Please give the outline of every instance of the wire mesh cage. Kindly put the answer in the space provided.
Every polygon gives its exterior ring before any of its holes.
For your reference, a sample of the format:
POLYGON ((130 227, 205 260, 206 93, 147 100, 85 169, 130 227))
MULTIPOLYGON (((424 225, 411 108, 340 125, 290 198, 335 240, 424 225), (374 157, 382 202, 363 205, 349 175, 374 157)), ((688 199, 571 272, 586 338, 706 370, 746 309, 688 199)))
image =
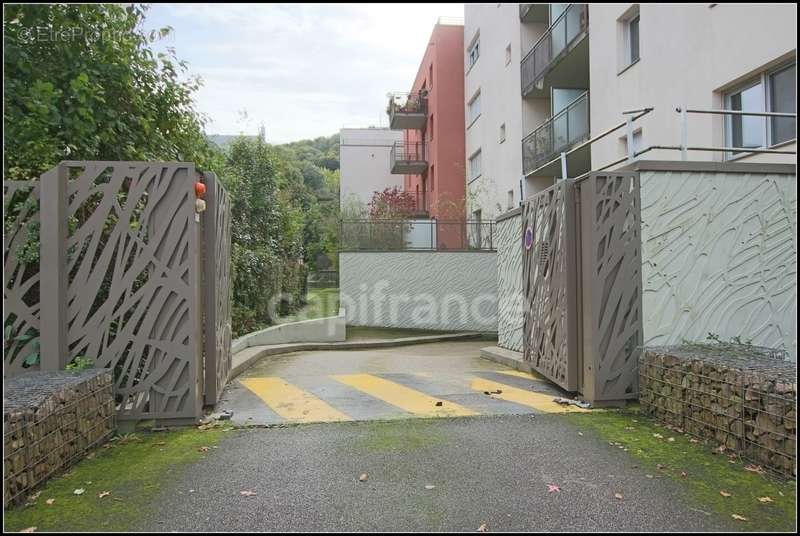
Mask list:
POLYGON ((642 352, 639 365, 641 407, 644 412, 695 437, 711 440, 772 471, 787 476, 796 477, 796 415, 797 373, 796 362, 785 361, 786 354, 779 350, 732 343, 717 343, 647 348, 642 352))

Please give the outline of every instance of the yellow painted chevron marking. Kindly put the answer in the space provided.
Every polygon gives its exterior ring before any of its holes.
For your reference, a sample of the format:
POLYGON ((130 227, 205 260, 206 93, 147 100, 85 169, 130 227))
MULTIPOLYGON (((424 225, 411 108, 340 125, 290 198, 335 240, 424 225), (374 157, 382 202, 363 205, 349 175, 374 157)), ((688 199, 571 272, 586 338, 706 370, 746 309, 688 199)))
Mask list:
POLYGON ((472 380, 471 388, 476 391, 489 392, 500 390, 502 393, 490 395, 493 397, 507 401, 527 406, 544 413, 584 412, 588 410, 571 405, 561 405, 553 402, 554 395, 530 391, 513 387, 501 383, 479 378, 472 380))
POLYGON ((533 380, 546 381, 543 377, 536 374, 515 370, 498 370, 494 372, 502 374, 533 380))
POLYGON ((419 416, 432 417, 472 416, 478 413, 452 402, 430 396, 418 391, 385 379, 368 374, 353 374, 349 375, 336 375, 332 377, 338 381, 408 412, 419 416), (436 406, 436 402, 442 402, 441 406, 436 406))
POLYGON ((275 413, 292 422, 321 422, 348 421, 352 420, 349 416, 341 412, 315 396, 293 385, 278 377, 263 377, 261 378, 248 378, 240 380, 243 385, 267 404, 275 413))

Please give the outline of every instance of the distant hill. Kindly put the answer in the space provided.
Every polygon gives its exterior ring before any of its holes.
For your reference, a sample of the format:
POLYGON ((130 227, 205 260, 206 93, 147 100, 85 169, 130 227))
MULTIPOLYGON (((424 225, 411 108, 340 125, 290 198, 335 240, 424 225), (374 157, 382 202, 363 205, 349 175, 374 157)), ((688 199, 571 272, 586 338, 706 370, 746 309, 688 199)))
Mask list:
POLYGON ((241 137, 249 139, 258 139, 258 135, 246 135, 242 134, 236 135, 212 134, 205 137, 210 141, 222 149, 226 148, 229 145, 235 140, 241 137))

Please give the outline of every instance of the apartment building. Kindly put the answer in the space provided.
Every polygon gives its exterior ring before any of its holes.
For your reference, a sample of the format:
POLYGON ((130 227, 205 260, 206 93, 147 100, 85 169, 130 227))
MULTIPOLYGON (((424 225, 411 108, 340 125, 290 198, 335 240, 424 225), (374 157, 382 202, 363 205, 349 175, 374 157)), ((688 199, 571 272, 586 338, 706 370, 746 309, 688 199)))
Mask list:
POLYGON ((395 144, 390 155, 391 172, 403 178, 404 189, 415 197, 426 209, 429 217, 439 220, 464 220, 466 201, 465 188, 464 99, 464 30, 462 21, 439 19, 433 30, 409 93, 391 94, 387 111, 390 119, 390 128, 403 132, 403 140, 395 144))
POLYGON ((794 113, 796 98, 796 4, 510 4, 465 5, 465 113, 469 119, 466 139, 467 169, 474 168, 469 177, 470 211, 488 214, 510 205, 521 183, 524 197, 546 188, 563 175, 562 153, 566 153, 566 176, 573 177, 611 165, 610 169, 627 163, 630 137, 633 157, 660 160, 796 162, 796 155, 746 153, 742 151, 677 150, 681 145, 700 148, 742 148, 796 151, 796 119, 693 113, 682 115, 675 108, 694 110, 728 110, 794 113), (519 153, 502 145, 507 143, 519 144, 519 153), (620 126, 597 141, 587 142, 620 126))
POLYGON ((340 205, 345 211, 349 205, 366 206, 371 200, 375 192, 390 188, 404 189, 404 177, 392 173, 390 167, 390 155, 395 143, 400 143, 403 139, 403 132, 388 128, 368 127, 364 128, 340 128, 340 205))

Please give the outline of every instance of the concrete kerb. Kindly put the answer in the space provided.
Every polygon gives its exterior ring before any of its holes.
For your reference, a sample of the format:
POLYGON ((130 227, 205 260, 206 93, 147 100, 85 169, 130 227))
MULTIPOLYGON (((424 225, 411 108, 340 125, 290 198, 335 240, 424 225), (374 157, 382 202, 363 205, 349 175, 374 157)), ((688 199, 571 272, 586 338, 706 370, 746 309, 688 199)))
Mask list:
POLYGON ((521 352, 510 350, 496 346, 489 346, 491 347, 482 348, 480 352, 480 357, 509 367, 519 371, 538 375, 533 369, 530 362, 524 360, 521 352))
POLYGON ((310 342, 252 346, 244 349, 233 355, 233 360, 230 378, 232 380, 264 357, 301 351, 327 350, 331 351, 344 350, 357 350, 396 347, 410 345, 454 341, 469 340, 494 339, 496 334, 481 332, 466 332, 379 340, 369 340, 334 342, 310 342))

